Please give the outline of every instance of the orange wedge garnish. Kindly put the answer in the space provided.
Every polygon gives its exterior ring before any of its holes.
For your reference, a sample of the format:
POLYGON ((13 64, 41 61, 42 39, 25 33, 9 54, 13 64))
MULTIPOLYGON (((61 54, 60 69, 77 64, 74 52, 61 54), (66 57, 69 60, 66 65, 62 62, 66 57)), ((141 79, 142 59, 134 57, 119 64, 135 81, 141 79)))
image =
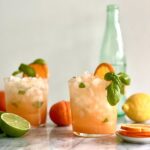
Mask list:
POLYGON ((99 64, 94 73, 94 75, 102 79, 104 79, 105 74, 109 72, 114 72, 115 71, 112 65, 107 63, 103 63, 99 64))
POLYGON ((46 64, 30 64, 28 65, 34 69, 36 73, 36 77, 47 78, 48 78, 48 68, 46 64))
MULTIPOLYGON (((42 59, 36 59, 34 62, 29 64, 28 66, 32 68, 35 72, 35 77, 48 78, 48 67, 44 60, 42 59)), ((29 76, 29 75, 24 73, 23 76, 24 77, 29 76)))

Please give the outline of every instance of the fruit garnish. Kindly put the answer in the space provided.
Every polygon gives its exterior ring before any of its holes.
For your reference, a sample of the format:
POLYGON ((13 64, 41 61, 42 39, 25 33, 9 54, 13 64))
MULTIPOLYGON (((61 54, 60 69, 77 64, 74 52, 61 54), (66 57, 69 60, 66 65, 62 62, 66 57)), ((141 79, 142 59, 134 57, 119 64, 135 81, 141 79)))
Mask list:
POLYGON ((86 87, 84 83, 82 82, 79 83, 79 88, 85 88, 86 87))
POLYGON ((127 116, 132 120, 136 122, 143 122, 149 120, 150 120, 150 95, 145 93, 137 93, 132 95, 126 100, 126 101, 122 107, 122 108, 127 116))
POLYGON ((130 79, 128 75, 124 73, 122 73, 116 74, 112 72, 109 72, 105 74, 104 78, 106 81, 110 81, 111 83, 107 86, 106 91, 107 89, 107 99, 110 105, 114 106, 115 105, 118 103, 120 99, 122 94, 124 94, 124 88, 125 86, 130 84, 130 79), (121 80, 120 78, 121 76, 121 80))
POLYGON ((23 73, 23 77, 35 77, 48 78, 48 68, 46 62, 42 59, 40 58, 35 60, 30 64, 29 65, 25 64, 21 64, 18 69, 18 70, 12 73, 13 76, 17 75, 21 73, 23 73))
POLYGON ((0 118, 0 126, 2 130, 7 136, 14 137, 19 137, 25 134, 30 128, 30 123, 28 121, 21 117, 15 114, 9 113, 3 113, 0 118))
POLYGON ((53 122, 59 126, 67 126, 71 124, 71 114, 70 103, 66 101, 61 101, 53 105, 50 109, 49 114, 50 118, 53 122))
POLYGON ((30 77, 35 77, 36 75, 36 73, 34 69, 28 65, 24 64, 21 64, 19 67, 19 71, 23 72, 25 74, 30 77))
POLYGON ((102 63, 99 65, 98 66, 95 71, 94 74, 96 76, 102 79, 104 79, 105 74, 109 72, 114 72, 115 71, 112 65, 107 63, 102 63))
POLYGON ((32 61, 34 62, 28 65, 34 69, 36 73, 36 77, 48 78, 48 68, 46 63, 43 59, 39 58, 39 59, 34 60, 36 61, 32 61))

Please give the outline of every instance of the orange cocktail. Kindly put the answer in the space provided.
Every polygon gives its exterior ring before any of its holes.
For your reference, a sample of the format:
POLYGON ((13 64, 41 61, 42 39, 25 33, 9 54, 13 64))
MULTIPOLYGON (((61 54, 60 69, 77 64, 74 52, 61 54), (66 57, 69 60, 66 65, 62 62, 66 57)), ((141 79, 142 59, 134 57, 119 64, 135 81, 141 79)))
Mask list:
POLYGON ((71 106, 72 118, 72 122, 73 130, 74 134, 81 136, 99 136, 103 134, 111 134, 115 133, 116 128, 117 114, 116 106, 112 106, 108 103, 107 98, 107 93, 106 88, 109 84, 109 82, 94 76, 95 75, 85 73, 84 75, 79 77, 75 77, 70 80, 69 81, 70 98, 71 106))
POLYGON ((11 76, 10 78, 6 78, 5 81, 6 102, 6 108, 7 112, 11 112, 19 115, 23 117, 28 120, 31 124, 33 127, 41 126, 45 125, 46 121, 47 108, 48 90, 48 84, 47 79, 42 78, 30 77, 19 77, 11 76))

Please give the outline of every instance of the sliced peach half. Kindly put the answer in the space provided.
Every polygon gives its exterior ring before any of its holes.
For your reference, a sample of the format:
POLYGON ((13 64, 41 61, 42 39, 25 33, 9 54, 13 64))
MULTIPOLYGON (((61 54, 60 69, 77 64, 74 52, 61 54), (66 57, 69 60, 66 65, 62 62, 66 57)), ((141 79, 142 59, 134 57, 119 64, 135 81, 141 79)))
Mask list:
POLYGON ((94 73, 94 75, 102 79, 104 79, 105 74, 109 72, 115 72, 115 70, 111 64, 107 63, 103 63, 99 64, 94 73))

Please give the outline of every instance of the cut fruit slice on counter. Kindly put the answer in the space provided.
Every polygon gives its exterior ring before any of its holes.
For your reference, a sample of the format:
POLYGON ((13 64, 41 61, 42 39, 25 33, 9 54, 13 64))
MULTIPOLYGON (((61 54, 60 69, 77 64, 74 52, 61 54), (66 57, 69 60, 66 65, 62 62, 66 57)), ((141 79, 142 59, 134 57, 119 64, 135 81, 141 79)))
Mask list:
POLYGON ((28 121, 21 117, 15 114, 9 113, 2 113, 0 119, 0 126, 2 130, 7 136, 14 137, 19 137, 25 134, 30 128, 30 123, 28 121))
POLYGON ((150 125, 144 124, 123 124, 122 123, 121 128, 120 130, 115 133, 117 133, 124 136, 131 137, 139 138, 141 137, 145 138, 143 137, 150 137, 150 125))
POLYGON ((104 79, 105 74, 109 72, 115 72, 115 71, 112 65, 107 63, 103 63, 99 64, 94 73, 94 75, 102 79, 104 79))
POLYGON ((144 124, 123 124, 122 126, 121 124, 121 129, 134 132, 150 132, 150 125, 144 124))
POLYGON ((118 133, 125 136, 132 137, 150 137, 150 132, 132 132, 124 130, 120 130, 116 132, 118 133))

